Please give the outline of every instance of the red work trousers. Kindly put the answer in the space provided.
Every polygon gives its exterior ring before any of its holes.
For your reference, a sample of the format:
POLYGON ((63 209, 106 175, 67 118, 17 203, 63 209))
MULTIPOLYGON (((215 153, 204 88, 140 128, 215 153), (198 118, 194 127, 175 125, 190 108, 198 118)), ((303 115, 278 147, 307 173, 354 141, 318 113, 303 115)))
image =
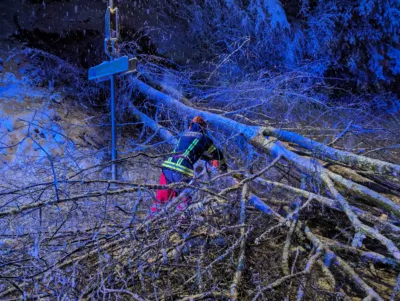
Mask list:
MULTIPOLYGON (((156 198, 151 208, 151 213, 156 213, 160 208, 173 199, 178 196, 179 192, 173 189, 167 188, 169 189, 161 189, 157 191, 156 198)), ((191 198, 187 197, 183 199, 182 200, 177 207, 177 211, 182 211, 186 209, 189 205, 191 198)), ((159 184, 161 185, 165 185, 170 184, 165 175, 163 171, 160 176, 159 184)))

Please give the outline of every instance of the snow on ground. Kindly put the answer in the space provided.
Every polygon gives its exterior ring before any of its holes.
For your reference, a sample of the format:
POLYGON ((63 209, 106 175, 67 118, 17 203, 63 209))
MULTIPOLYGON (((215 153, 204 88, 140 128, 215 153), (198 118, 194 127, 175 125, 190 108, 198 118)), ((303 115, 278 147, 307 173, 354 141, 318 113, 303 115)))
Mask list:
POLYGON ((104 140, 92 127, 89 131, 91 117, 81 108, 64 100, 60 93, 52 89, 35 86, 31 78, 25 73, 26 63, 21 63, 18 59, 4 63, 0 75, 0 173, 9 180, 21 180, 21 175, 25 175, 24 183, 43 181, 53 177, 55 173, 65 175, 100 163, 102 154, 100 150, 104 140), (39 168, 43 169, 41 173, 37 173, 39 168), (51 166, 55 167, 54 173, 51 166), (44 178, 40 179, 41 174, 44 178))
MULTIPOLYGON (((104 191, 105 185, 97 183, 87 184, 82 181, 95 179, 106 180, 110 179, 110 167, 97 166, 109 161, 109 127, 107 123, 108 114, 102 116, 93 109, 88 109, 78 103, 66 98, 54 88, 37 86, 26 70, 32 66, 23 59, 3 62, 0 72, 0 192, 21 191, 15 195, 11 194, 2 197, 0 203, 0 211, 12 210, 21 206, 44 200, 64 199, 74 195, 79 195, 95 191, 104 191), (26 187, 33 185, 31 191, 26 187)), ((21 244, 23 235, 42 230, 57 232, 61 223, 64 230, 77 233, 86 229, 92 229, 103 222, 104 215, 110 216, 114 222, 121 219, 121 223, 129 227, 130 221, 120 210, 130 212, 134 211, 142 216, 147 214, 154 192, 145 190, 137 192, 105 198, 84 198, 79 203, 79 210, 71 210, 76 204, 66 202, 57 206, 44 206, 41 210, 25 216, 1 220, 0 227, 5 234, 15 237, 12 244, 2 244, 0 251, 17 248, 15 244, 21 244), (42 213, 46 217, 42 222, 38 215, 42 213)), ((160 170, 156 165, 162 158, 151 160, 141 155, 118 166, 120 174, 119 180, 140 183, 157 183, 160 170)), ((125 150, 124 156, 131 156, 133 152, 126 151, 129 139, 119 138, 121 153, 125 150)), ((40 244, 29 245, 28 254, 34 257, 41 253, 40 244)))
MULTIPOLYGON (((38 86, 37 82, 44 83, 34 78, 35 72, 27 59, 22 55, 9 60, 0 58, 0 185, 5 182, 23 186, 35 183, 53 181, 55 172, 59 179, 63 179, 83 169, 109 161, 110 131, 108 124, 108 114, 100 116, 99 112, 87 108, 72 100, 66 100, 62 93, 50 86, 38 86)), ((156 166, 160 158, 152 161, 139 156, 139 157, 119 165, 119 180, 131 181, 139 183, 154 183, 158 181, 159 170, 156 166)), ((120 157, 131 156, 130 135, 119 135, 118 141, 120 157)), ((110 179, 109 169, 94 169, 91 178, 110 179)))

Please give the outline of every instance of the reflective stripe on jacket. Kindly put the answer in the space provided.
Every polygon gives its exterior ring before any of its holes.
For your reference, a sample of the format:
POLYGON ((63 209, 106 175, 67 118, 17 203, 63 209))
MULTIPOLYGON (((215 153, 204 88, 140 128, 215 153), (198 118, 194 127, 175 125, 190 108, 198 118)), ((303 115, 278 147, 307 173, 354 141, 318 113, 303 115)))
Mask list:
POLYGON ((194 123, 189 130, 183 133, 178 142, 174 150, 175 155, 170 156, 162 165, 165 168, 179 172, 187 176, 192 177, 194 176, 193 166, 199 159, 212 160, 219 160, 222 164, 224 161, 223 154, 214 144, 210 137, 204 134, 200 126, 196 123, 194 123))

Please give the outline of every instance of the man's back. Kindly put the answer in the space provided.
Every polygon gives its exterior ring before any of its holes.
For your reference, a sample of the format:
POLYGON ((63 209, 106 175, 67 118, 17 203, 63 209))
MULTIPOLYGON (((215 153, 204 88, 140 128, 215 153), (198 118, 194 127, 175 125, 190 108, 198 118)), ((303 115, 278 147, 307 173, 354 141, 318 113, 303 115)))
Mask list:
MULTIPOLYGON (((200 158, 209 159, 214 159, 213 154, 216 152, 220 153, 215 146, 210 138, 204 133, 202 128, 196 123, 194 123, 189 130, 183 133, 178 142, 174 150, 174 155, 170 156, 163 164, 163 167, 177 171, 185 175, 192 177, 193 175, 193 166, 200 158)), ((222 153, 216 159, 222 159, 222 153)))
MULTIPOLYGON (((200 158, 206 160, 211 161, 212 166, 217 167, 219 162, 221 171, 226 171, 227 166, 225 162, 221 151, 215 147, 212 140, 206 135, 207 124, 200 116, 196 116, 191 123, 188 131, 184 132, 180 138, 175 148, 173 153, 162 165, 162 172, 159 181, 161 185, 165 185, 178 182, 183 182, 188 183, 194 177, 194 165, 200 158)), ((180 191, 173 188, 159 189, 151 209, 152 213, 157 212, 160 206, 175 197, 179 195, 180 191)), ((191 197, 188 197, 177 206, 178 211, 182 211, 189 205, 191 197)))

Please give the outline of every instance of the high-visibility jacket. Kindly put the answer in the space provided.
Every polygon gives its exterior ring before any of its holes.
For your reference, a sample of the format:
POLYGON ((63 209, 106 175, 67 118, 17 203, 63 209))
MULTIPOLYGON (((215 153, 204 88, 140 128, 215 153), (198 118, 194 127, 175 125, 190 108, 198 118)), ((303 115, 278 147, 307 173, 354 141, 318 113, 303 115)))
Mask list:
POLYGON ((174 154, 170 156, 167 160, 163 162, 162 167, 178 172, 189 177, 193 177, 194 173, 193 166, 199 159, 210 160, 218 160, 221 164, 225 164, 224 158, 222 153, 214 144, 211 138, 205 134, 197 123, 193 123, 189 130, 183 133, 183 134, 179 139, 177 144, 174 150, 174 154))

